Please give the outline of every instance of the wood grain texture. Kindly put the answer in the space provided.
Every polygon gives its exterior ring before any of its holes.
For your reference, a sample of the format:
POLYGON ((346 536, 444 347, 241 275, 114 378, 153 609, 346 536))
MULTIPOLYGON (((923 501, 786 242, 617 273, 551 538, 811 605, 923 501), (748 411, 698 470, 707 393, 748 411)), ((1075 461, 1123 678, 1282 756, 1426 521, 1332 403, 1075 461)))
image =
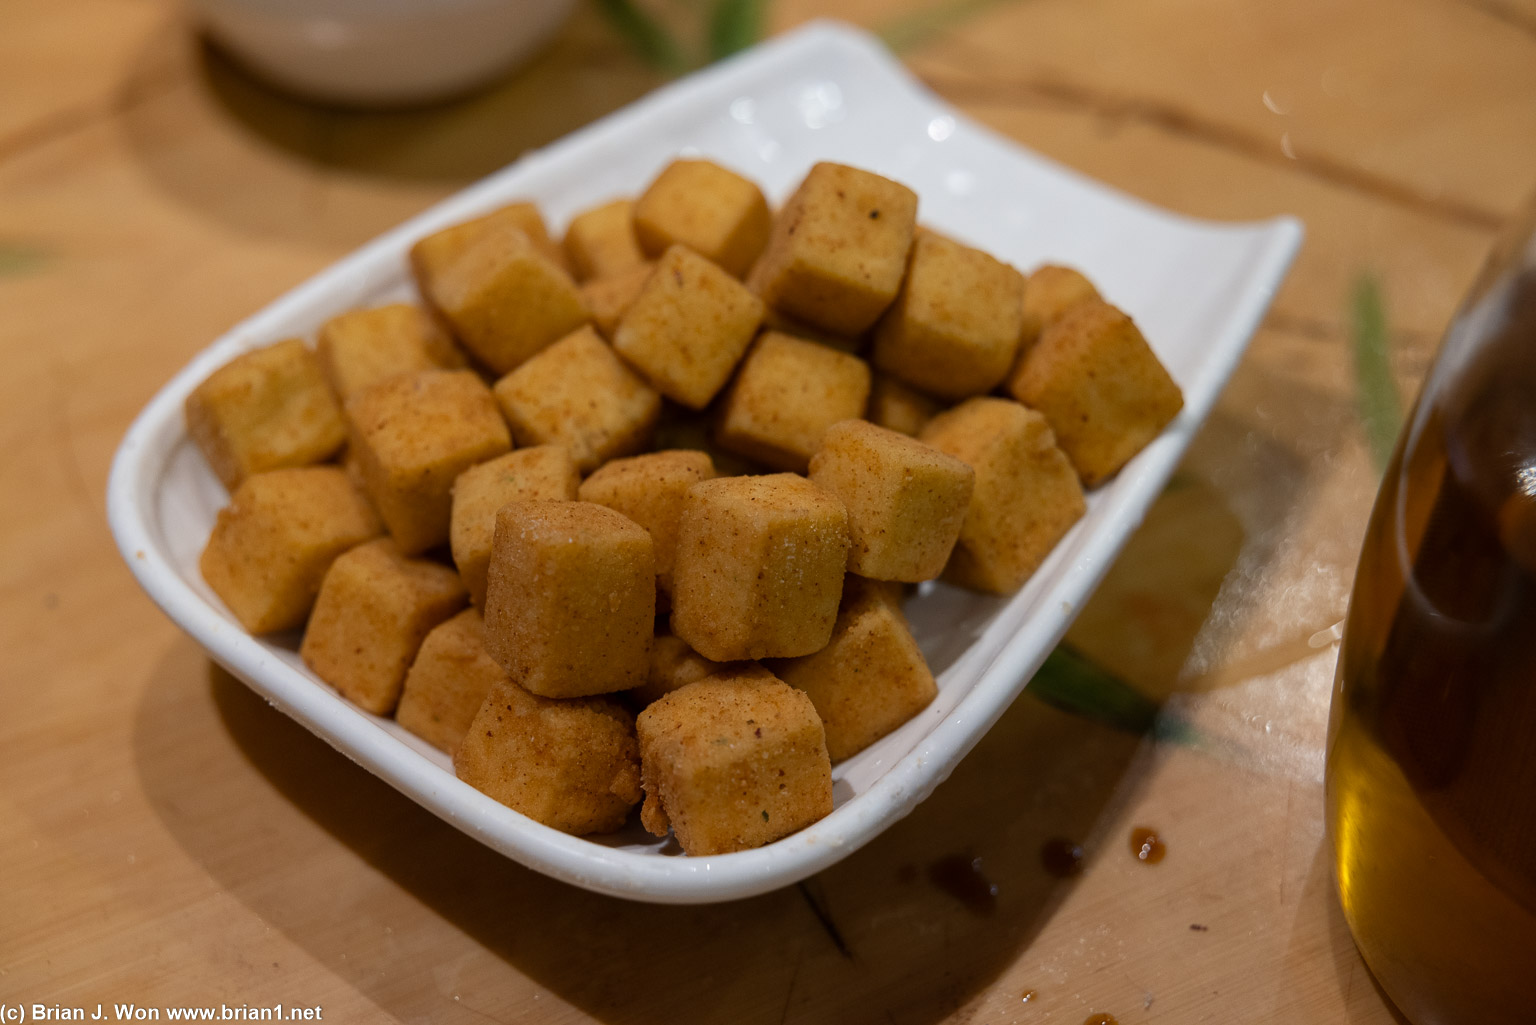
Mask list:
MULTIPOLYGON (((0 245, 31 254, 0 269, 0 646, 0 822, 0 1002, 321 1005, 328 1021, 1070 1023, 1104 1011, 1125 1022, 1294 1021, 1372 1025, 1393 1020, 1355 952, 1332 895, 1322 836, 1321 759, 1335 644, 1375 479, 1353 396, 1346 299, 1360 273, 1374 273, 1385 294, 1397 380, 1407 397, 1499 226, 1536 183, 1536 42, 1528 0, 1303 0, 1234 5, 1215 0, 1003 0, 953 5, 842 0, 830 10, 877 29, 916 16, 904 55, 925 80, 981 121, 1055 158, 1154 202, 1211 218, 1301 214, 1309 238, 1263 329, 1166 494, 1073 631, 1074 645, 1164 706, 1162 726, 1143 738, 1022 698, 931 799, 877 841, 804 886, 721 907, 659 908, 596 897, 523 870, 421 811, 222 674, 140 594, 106 534, 102 495, 111 454, 132 416, 174 370, 230 324, 377 233, 507 160, 641 94, 660 78, 587 8, 527 70, 475 96, 422 111, 367 114, 318 109, 272 92, 191 40, 170 0, 23 2, 0 9, 0 245), (930 882, 929 866, 952 855, 978 859, 997 901, 980 914, 930 882), (1042 870, 1041 845, 1059 837, 1084 845, 1084 873, 1063 881, 1042 870), (1169 852, 1155 868, 1132 858, 1127 837, 1136 825, 1156 826, 1169 852)), ((775 30, 803 21, 811 6, 785 0, 768 9, 775 30)))

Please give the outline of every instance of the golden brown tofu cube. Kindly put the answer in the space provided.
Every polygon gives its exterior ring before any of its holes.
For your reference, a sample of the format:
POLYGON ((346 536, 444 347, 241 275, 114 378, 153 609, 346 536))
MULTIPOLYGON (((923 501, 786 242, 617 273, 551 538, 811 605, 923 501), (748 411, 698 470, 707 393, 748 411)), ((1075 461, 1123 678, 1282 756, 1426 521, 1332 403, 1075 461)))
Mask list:
POLYGON ((904 724, 930 703, 937 693, 935 680, 891 591, 870 585, 852 576, 844 587, 844 597, 831 642, 822 651, 796 659, 770 662, 769 667, 783 681, 807 693, 825 727, 828 752, 833 763, 851 757, 904 724))
POLYGON ((613 461, 599 469, 580 485, 578 497, 581 501, 595 503, 615 510, 646 529, 653 539, 658 586, 670 594, 679 520, 688 490, 696 483, 716 477, 712 461, 704 451, 669 450, 613 461))
POLYGON ((1058 318, 1070 308, 1083 300, 1100 298, 1097 290, 1088 278, 1074 269, 1057 265, 1042 265, 1029 275, 1026 282, 1022 306, 1021 352, 1028 350, 1038 338, 1044 325, 1058 318))
POLYGON ((841 499, 849 514, 849 571, 876 580, 918 582, 938 577, 947 563, 966 516, 974 484, 974 472, 965 463, 915 439, 860 420, 846 420, 830 427, 810 464, 810 480, 841 499))
POLYGON ((394 718, 405 728, 450 755, 460 745, 471 723, 493 685, 506 679, 505 671, 485 652, 483 622, 479 611, 471 607, 437 625, 424 639, 406 676, 394 718))
POLYGON ((406 303, 398 303, 372 309, 351 311, 332 318, 323 325, 318 334, 317 355, 327 378, 336 394, 343 400, 363 388, 397 375, 439 368, 456 368, 464 365, 464 361, 445 332, 433 318, 419 307, 406 303))
POLYGON ((506 374, 552 343, 574 331, 589 319, 577 285, 565 271, 546 257, 522 230, 508 225, 486 227, 470 241, 458 255, 431 275, 429 299, 447 320, 464 346, 495 373, 506 374))
POLYGON ((742 661, 721 663, 705 658, 696 652, 682 639, 670 633, 659 633, 653 639, 647 683, 626 693, 625 697, 633 707, 643 708, 666 694, 709 676, 724 672, 734 672, 755 667, 757 663, 742 661))
POLYGON ((612 340, 623 316, 639 295, 654 266, 650 261, 615 274, 587 281, 580 288, 582 297, 588 308, 594 327, 607 339, 612 340))
POLYGON ((476 607, 484 608, 489 563, 497 511, 508 502, 534 500, 575 501, 581 476, 567 449, 559 445, 545 445, 516 450, 467 469, 453 482, 450 539, 454 561, 476 607))
POLYGON ((712 676, 681 688, 649 705, 637 719, 645 802, 642 808, 642 823, 653 835, 665 835, 669 827, 687 855, 712 855, 758 847, 798 831, 830 813, 833 805, 830 766, 822 724, 809 697, 758 667, 712 676))
POLYGON ((1086 509, 1081 487, 1066 455, 1058 448, 1046 418, 1036 411, 1004 399, 978 397, 939 415, 922 431, 921 440, 966 463, 975 471, 975 486, 958 541, 944 575, 946 579, 965 587, 997 593, 1009 593, 1021 586, 1086 509))
POLYGON ((827 644, 836 616, 848 551, 847 513, 839 499, 794 473, 763 476, 719 478, 694 485, 688 494, 680 521, 673 579, 671 629, 702 655, 718 662, 811 654, 827 644))
POLYGON ((589 325, 567 336, 497 382, 493 391, 519 445, 559 444, 568 449, 580 470, 587 473, 610 459, 640 451, 649 445, 661 407, 661 397, 615 355, 613 351, 589 325))
POLYGON ((716 436, 720 445, 776 469, 803 472, 827 428, 840 420, 864 416, 871 386, 870 369, 860 358, 819 344, 768 331, 753 345, 724 400, 716 436))
POLYGON ((184 408, 188 431, 221 481, 232 491, 249 475, 269 470, 310 465, 325 460, 338 451, 346 440, 346 426, 316 357, 300 340, 292 339, 243 354, 212 373, 186 399, 184 408))
POLYGON ((938 401, 888 375, 874 373, 866 418, 879 426, 915 437, 921 430, 943 407, 938 401))
POLYGON ((1183 407, 1182 393, 1130 318, 1112 305, 1090 298, 1076 304, 1046 327, 1037 343, 1020 362, 1009 383, 1009 391, 1022 402, 1042 412, 1054 430, 1057 444, 1068 456, 1086 486, 1091 487, 1112 476, 1163 429, 1183 407))
POLYGON ((832 163, 817 163, 775 219, 768 246, 750 275, 750 282, 770 307, 838 335, 855 336, 868 329, 894 300, 903 277, 915 228, 917 197, 910 189, 867 171, 832 163))
POLYGON ((355 547, 335 560, 326 574, 299 651, 306 665, 353 703, 376 715, 389 715, 396 706, 407 671, 428 632, 461 609, 468 598, 456 572, 429 560, 406 558, 391 540, 383 538, 355 547))
POLYGON ((564 247, 578 282, 622 273, 645 262, 645 255, 641 250, 633 224, 633 201, 626 199, 618 199, 576 215, 568 226, 564 242, 564 247))
POLYGON ((763 316, 763 303, 741 284, 716 265, 682 246, 673 246, 661 256, 614 332, 614 348, 664 395, 693 409, 702 409, 724 385, 752 339, 763 316))
POLYGON ((537 696, 574 697, 625 690, 645 682, 654 623, 656 596, 653 541, 645 529, 613 510, 590 502, 510 502, 497 513, 485 610, 487 648, 514 681, 537 696))
POLYGON ((655 257, 673 245, 682 244, 715 263, 735 277, 742 277, 766 247, 772 219, 764 194, 755 183, 711 161, 681 158, 665 168, 634 206, 634 226, 643 250, 655 257))
POLYGON ((347 400, 347 417, 367 492, 402 551, 412 556, 449 540, 452 483, 465 469, 509 451, 511 438, 489 388, 471 371, 443 371, 392 378, 363 390, 347 400))
POLYGON ((469 221, 454 225, 418 240, 411 248, 409 258, 413 274, 423 296, 431 296, 434 277, 458 257, 471 243, 488 229, 514 228, 524 233, 540 253, 569 272, 562 247, 551 240, 541 214, 536 205, 530 202, 516 202, 469 221))
POLYGON ((637 743, 633 716, 612 699, 598 698, 556 700, 535 696, 504 677, 493 685, 453 758, 457 777, 501 803, 545 825, 575 836, 619 830, 642 797, 637 743))
POLYGON ((843 336, 826 331, 770 308, 766 307, 762 327, 764 332, 772 331, 817 343, 846 353, 857 354, 865 346, 866 336, 843 336))
POLYGON ((333 560, 345 551, 381 533, 382 527, 375 513, 341 468, 326 466, 276 470, 250 476, 234 492, 230 504, 220 511, 199 562, 200 574, 248 632, 259 634, 300 627, 309 614, 323 579, 333 560))
POLYGON ((908 270, 895 302, 884 315, 876 331, 871 358, 877 367, 936 396, 953 400, 989 392, 1003 381, 1014 361, 1021 333, 1024 278, 1018 271, 979 250, 965 246, 927 230, 919 233, 912 247, 908 270))

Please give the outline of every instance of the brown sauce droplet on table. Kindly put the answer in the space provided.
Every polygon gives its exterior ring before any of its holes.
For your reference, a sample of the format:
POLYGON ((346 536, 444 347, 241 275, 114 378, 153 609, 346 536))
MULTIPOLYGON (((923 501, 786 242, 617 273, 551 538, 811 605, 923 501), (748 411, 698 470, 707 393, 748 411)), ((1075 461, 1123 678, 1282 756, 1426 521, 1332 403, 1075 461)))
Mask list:
POLYGON ((981 916, 989 916, 995 911, 999 887, 987 878, 982 870, 982 859, 968 854, 955 854, 941 858, 928 866, 928 877, 935 886, 957 899, 970 911, 981 916))
POLYGON ((1058 878, 1069 878, 1081 872, 1084 853, 1081 846, 1067 839, 1058 838, 1047 841, 1041 848, 1041 862, 1047 873, 1058 878))
POLYGON ((1156 864, 1162 861, 1166 854, 1166 846, 1158 836, 1156 830, 1148 827, 1136 827, 1131 834, 1131 851, 1138 860, 1147 864, 1156 864))
POLYGON ((1096 1013, 1089 1016, 1083 1023, 1083 1025, 1119 1025, 1117 1019, 1112 1015, 1105 1013, 1096 1013))
POLYGON ((1037 991, 1030 989, 1026 989, 1022 995, 1022 1002, 1027 1003, 1037 999, 1038 995, 1037 991))

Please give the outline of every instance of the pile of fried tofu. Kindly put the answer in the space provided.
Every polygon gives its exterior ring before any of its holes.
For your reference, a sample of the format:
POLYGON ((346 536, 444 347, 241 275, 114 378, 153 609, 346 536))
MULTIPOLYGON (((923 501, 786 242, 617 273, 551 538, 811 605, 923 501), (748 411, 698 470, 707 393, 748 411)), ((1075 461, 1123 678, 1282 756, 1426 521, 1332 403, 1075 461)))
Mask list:
POLYGON ((619 830, 640 807, 642 826, 696 856, 744 850, 782 838, 832 811, 831 764, 863 750, 928 707, 938 688, 901 610, 910 585, 936 578, 999 595, 1016 590, 1085 511, 1084 491, 1112 476, 1180 411, 1182 395, 1135 325, 1076 270, 1046 265, 1027 275, 983 252, 917 224, 918 196, 865 169, 818 163, 776 214, 755 182, 709 160, 676 159, 636 198, 620 198, 577 215, 556 244, 535 204, 516 203, 418 240, 408 256, 423 301, 343 313, 322 325, 313 345, 290 339, 243 354, 208 377, 186 400, 187 429, 231 494, 202 553, 201 574, 238 621, 254 635, 303 629, 300 655, 313 672, 349 700, 451 753, 458 777, 533 820, 576 835, 619 830))

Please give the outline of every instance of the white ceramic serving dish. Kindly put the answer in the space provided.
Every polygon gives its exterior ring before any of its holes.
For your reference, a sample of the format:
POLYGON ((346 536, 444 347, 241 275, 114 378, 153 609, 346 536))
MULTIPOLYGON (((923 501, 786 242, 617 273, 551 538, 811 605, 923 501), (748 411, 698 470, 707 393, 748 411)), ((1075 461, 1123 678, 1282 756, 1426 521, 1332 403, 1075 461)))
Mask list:
POLYGON ((678 903, 723 901, 764 892, 805 878, 858 849, 928 796, 1024 688, 1158 494, 1242 353, 1300 243, 1303 229, 1293 218, 1246 224, 1205 223, 1157 210, 1039 157, 961 117, 919 86, 874 39, 846 26, 819 22, 668 87, 510 166, 367 245, 236 327, 195 358, 151 402, 128 431, 113 465, 108 498, 111 525, 126 560, 150 596, 217 661, 307 728, 436 814, 527 867, 594 891, 641 900, 678 903), (922 221, 1027 268, 1049 259, 1080 266, 1139 323, 1185 393, 1184 412, 1113 480, 1090 495, 1088 512, 1019 594, 999 599, 929 584, 907 606, 914 630, 939 680, 939 698, 906 726, 834 770, 836 810, 814 826, 758 850, 694 859, 638 830, 589 840, 571 837, 524 818, 455 779, 448 759, 385 719, 365 714, 305 670, 290 639, 256 639, 244 633, 200 579, 195 562, 226 494, 184 432, 182 400, 201 379, 242 350, 313 330, 335 312, 410 296, 404 253, 413 239, 514 199, 535 198, 555 226, 596 201, 634 192, 679 152, 706 154, 753 177, 780 201, 816 160, 835 160, 875 170, 916 188, 922 221))

